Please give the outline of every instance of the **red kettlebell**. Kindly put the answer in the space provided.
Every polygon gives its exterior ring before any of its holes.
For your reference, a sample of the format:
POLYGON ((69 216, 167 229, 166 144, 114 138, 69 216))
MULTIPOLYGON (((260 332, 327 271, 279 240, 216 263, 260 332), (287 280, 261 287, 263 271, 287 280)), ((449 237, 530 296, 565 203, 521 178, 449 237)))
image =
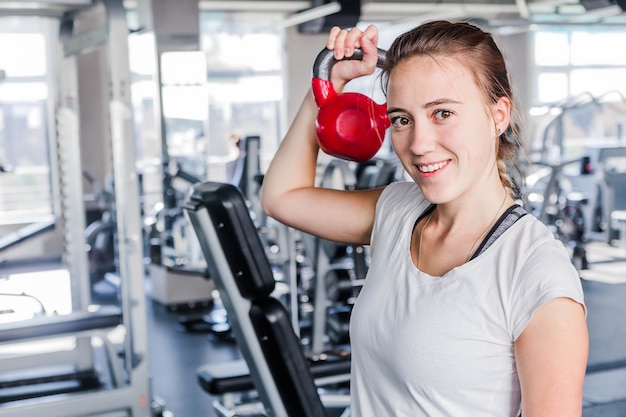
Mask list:
MULTIPOLYGON (((328 154, 349 161, 364 162, 372 158, 380 149, 384 140, 385 131, 390 125, 389 119, 386 113, 387 109, 386 103, 379 104, 363 94, 354 92, 336 93, 330 81, 330 72, 333 65, 338 61, 334 58, 332 50, 325 48, 317 57, 313 67, 312 90, 319 109, 316 121, 317 138, 320 148, 328 154)), ((378 49, 378 68, 384 63, 386 51, 378 49)), ((362 59, 363 53, 361 49, 356 49, 354 55, 345 59, 362 59)))

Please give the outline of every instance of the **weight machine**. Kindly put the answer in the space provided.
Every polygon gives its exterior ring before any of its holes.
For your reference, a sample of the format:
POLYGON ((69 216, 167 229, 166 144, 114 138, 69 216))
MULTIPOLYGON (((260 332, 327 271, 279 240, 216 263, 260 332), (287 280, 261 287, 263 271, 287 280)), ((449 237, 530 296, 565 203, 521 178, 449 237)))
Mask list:
POLYGON ((584 244, 590 240, 600 240, 610 243, 615 239, 622 224, 612 218, 625 209, 626 205, 614 191, 626 177, 626 150, 623 139, 623 127, 626 122, 624 115, 626 100, 619 92, 613 91, 599 96, 583 93, 553 107, 545 117, 539 119, 538 128, 540 132, 529 151, 532 161, 527 167, 525 188, 526 208, 555 230, 555 235, 573 250, 573 262, 581 269, 585 269, 584 244))

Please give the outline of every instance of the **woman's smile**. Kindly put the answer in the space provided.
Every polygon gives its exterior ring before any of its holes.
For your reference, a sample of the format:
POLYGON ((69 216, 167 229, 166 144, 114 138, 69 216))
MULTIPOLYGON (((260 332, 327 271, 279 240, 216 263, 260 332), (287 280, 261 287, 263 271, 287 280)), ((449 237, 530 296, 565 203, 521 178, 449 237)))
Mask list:
POLYGON ((449 161, 447 160, 445 161, 433 163, 421 164, 416 165, 418 170, 422 173, 433 173, 440 170, 441 169, 448 165, 449 161))

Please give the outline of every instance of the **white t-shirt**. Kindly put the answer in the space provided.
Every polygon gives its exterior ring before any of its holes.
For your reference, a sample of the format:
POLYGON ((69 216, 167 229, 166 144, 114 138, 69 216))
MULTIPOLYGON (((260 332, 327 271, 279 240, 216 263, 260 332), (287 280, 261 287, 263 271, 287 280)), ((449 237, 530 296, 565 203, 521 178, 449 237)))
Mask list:
POLYGON ((371 262, 367 277, 352 312, 350 331, 352 356, 351 397, 351 417, 399 417, 442 416, 518 417, 520 410, 520 389, 516 368, 513 344, 528 323, 537 308, 556 297, 570 297, 583 305, 583 294, 579 276, 562 244, 532 215, 524 216, 512 225, 481 255, 440 277, 433 277, 417 269, 411 260, 410 251, 411 234, 416 220, 430 206, 415 183, 397 182, 388 186, 379 199, 372 237, 371 262))

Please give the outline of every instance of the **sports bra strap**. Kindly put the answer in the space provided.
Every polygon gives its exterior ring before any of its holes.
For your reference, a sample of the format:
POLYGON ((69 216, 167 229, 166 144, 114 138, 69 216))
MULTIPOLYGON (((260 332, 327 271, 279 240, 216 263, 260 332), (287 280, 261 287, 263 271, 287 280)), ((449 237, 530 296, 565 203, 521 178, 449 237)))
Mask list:
POLYGON ((497 221, 471 257, 470 260, 474 259, 485 251, 489 247, 510 227, 518 220, 529 213, 517 203, 508 208, 497 221))

